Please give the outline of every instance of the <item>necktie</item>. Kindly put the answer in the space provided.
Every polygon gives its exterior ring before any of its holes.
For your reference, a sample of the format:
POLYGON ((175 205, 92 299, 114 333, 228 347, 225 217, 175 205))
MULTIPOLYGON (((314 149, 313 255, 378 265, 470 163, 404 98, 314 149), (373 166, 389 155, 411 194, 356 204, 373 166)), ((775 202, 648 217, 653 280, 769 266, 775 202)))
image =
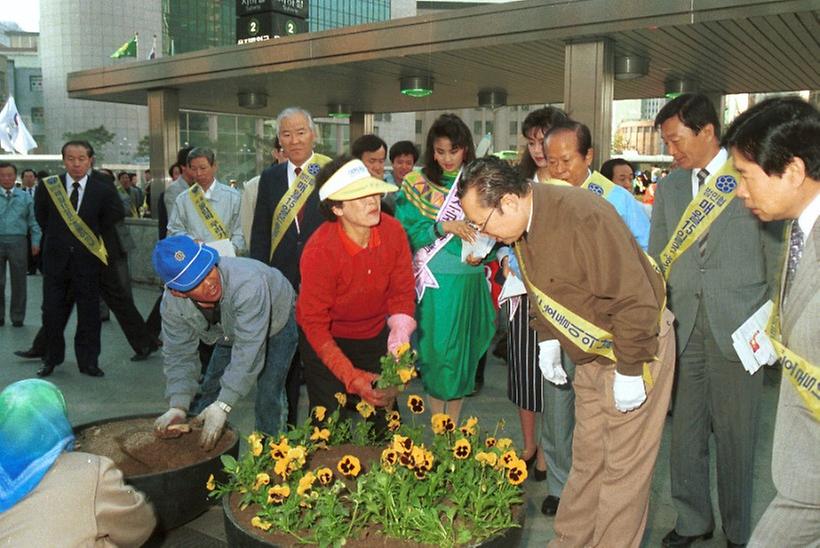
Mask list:
MULTIPOLYGON (((698 240, 698 245, 700 256, 704 258, 708 237, 708 231, 703 233, 701 237, 698 240)), ((698 185, 699 189, 703 186, 709 174, 709 172, 705 169, 701 169, 697 174, 698 181, 698 185)))
POLYGON ((73 189, 70 196, 70 202, 75 211, 78 211, 79 191, 80 184, 74 181, 73 185, 73 189))
POLYGON ((12 191, 10 190, 6 190, 6 198, 9 199, 10 199, 12 195, 12 191))
MULTIPOLYGON (((296 227, 298 232, 300 232, 300 227, 302 223, 304 215, 304 204, 297 213, 296 221, 297 221, 296 227)), ((295 167, 295 174, 297 178, 302 171, 301 167, 295 167)))
POLYGON ((795 277, 798 265, 802 255, 804 243, 804 234, 798 223, 795 219, 792 224, 791 234, 789 244, 789 252, 788 256, 786 277, 784 283, 783 299, 785 303, 791 285, 795 277))

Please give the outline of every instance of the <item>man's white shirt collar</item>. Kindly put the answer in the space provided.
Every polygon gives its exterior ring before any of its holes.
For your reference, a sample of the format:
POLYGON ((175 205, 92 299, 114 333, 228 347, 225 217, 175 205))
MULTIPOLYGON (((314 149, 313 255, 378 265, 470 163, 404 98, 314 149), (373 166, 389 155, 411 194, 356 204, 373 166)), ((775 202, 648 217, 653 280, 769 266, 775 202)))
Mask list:
POLYGON ((295 166, 289 159, 287 163, 288 187, 292 185, 296 178, 296 167, 300 167, 303 171, 309 163, 315 153, 316 152, 311 152, 311 154, 305 162, 299 166, 295 166))
MULTIPOLYGON (((717 154, 713 158, 705 167, 708 172, 710 177, 716 173, 724 165, 728 159, 728 153, 726 149, 720 148, 717 154)), ((693 198, 698 193, 699 189, 698 179, 697 175, 700 170, 700 168, 691 169, 692 193, 693 198)))
POLYGON ((811 233, 820 213, 820 194, 818 194, 799 216, 797 220, 798 224, 804 235, 806 240, 811 233))
POLYGON ((67 189, 69 193, 73 190, 73 183, 78 182, 80 186, 78 191, 81 193, 84 191, 88 178, 87 174, 80 179, 76 181, 67 173, 66 174, 67 189))

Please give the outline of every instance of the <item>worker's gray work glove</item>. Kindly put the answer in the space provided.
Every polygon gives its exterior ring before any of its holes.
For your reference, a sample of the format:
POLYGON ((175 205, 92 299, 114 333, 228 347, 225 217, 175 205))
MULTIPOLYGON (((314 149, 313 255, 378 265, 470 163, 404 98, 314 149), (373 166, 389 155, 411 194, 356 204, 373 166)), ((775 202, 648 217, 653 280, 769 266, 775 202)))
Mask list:
POLYGON ((622 375, 616 371, 613 387, 615 406, 618 410, 624 413, 638 408, 646 399, 646 393, 642 375, 633 376, 622 375))
POLYGON ((175 424, 180 424, 185 422, 187 414, 185 410, 178 408, 172 407, 162 415, 156 419, 154 424, 155 434, 158 437, 177 437, 181 435, 181 432, 168 431, 168 427, 175 424))
POLYGON ((198 416, 193 419, 193 424, 203 424, 202 431, 199 442, 201 447, 206 451, 210 451, 214 447, 221 436, 226 424, 228 414, 218 405, 222 402, 216 401, 204 409, 198 416))

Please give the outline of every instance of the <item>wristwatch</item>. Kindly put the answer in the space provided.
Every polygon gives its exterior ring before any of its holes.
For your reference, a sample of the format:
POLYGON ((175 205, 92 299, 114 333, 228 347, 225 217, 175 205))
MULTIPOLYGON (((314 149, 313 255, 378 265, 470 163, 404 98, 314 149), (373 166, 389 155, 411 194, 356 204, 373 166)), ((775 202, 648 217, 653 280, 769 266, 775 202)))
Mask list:
POLYGON ((217 406, 227 414, 228 414, 232 411, 232 406, 224 402, 218 400, 215 402, 217 406))

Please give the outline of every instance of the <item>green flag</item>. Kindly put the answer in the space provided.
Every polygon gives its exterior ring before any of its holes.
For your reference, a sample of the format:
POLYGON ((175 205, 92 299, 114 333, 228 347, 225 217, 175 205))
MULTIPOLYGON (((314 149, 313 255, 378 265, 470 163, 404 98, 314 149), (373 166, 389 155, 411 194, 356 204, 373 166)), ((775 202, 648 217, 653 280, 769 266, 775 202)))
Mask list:
POLYGON ((136 33, 135 36, 131 39, 118 48, 110 57, 115 59, 125 57, 137 57, 137 46, 138 36, 136 33))

